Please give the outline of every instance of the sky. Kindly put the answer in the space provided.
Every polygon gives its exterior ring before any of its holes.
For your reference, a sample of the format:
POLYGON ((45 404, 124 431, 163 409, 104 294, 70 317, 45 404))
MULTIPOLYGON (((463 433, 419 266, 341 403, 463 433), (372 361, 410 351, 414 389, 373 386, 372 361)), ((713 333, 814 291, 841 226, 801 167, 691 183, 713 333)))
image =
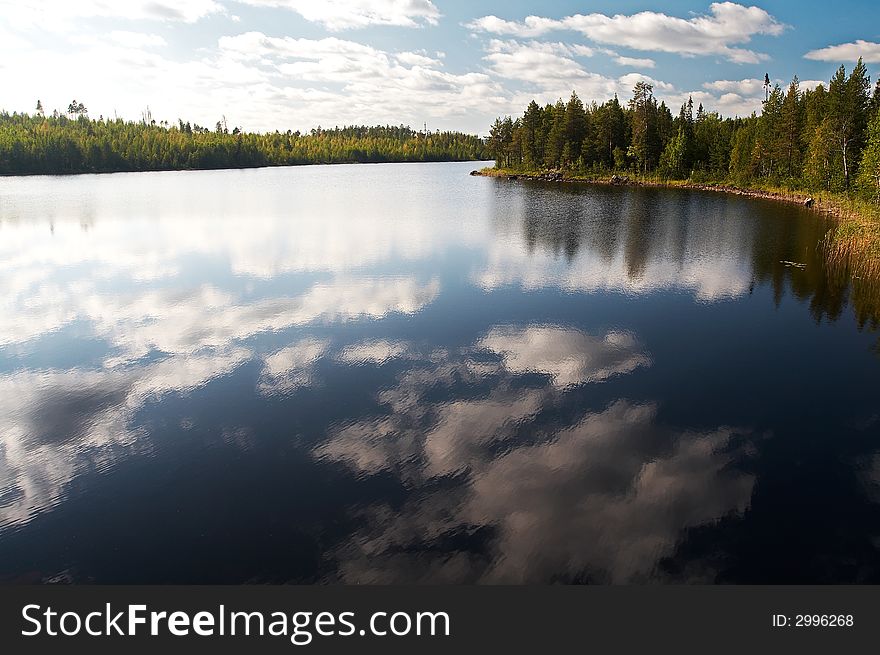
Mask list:
POLYGON ((585 102, 606 100, 616 93, 625 101, 639 79, 653 84, 655 94, 675 111, 688 98, 726 116, 747 115, 760 108, 764 73, 783 86, 797 73, 804 88, 826 81, 842 63, 849 70, 860 55, 874 80, 880 73, 880 3, 849 0, 766 1, 757 3, 671 1, 391 0, 0 0, 0 110, 33 112, 38 98, 47 112, 65 111, 72 98, 85 104, 90 115, 140 120, 147 110, 155 121, 184 119, 211 127, 224 116, 228 125, 251 131, 297 130, 355 124, 404 124, 485 134, 496 115, 519 115, 531 98, 545 104, 576 91, 585 102))

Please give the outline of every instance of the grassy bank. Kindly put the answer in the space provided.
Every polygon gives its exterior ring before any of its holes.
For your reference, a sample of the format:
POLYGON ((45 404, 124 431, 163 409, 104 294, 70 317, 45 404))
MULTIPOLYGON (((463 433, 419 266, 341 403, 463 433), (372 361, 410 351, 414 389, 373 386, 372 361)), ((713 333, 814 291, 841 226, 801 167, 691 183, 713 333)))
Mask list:
POLYGON ((476 173, 485 176, 519 179, 530 179, 561 182, 582 182, 598 184, 685 188, 726 193, 804 205, 809 205, 811 209, 835 216, 839 222, 829 234, 825 247, 830 263, 844 270, 855 279, 861 281, 859 285, 877 289, 880 282, 880 206, 839 193, 822 192, 812 193, 760 184, 745 186, 725 181, 696 182, 687 180, 665 180, 657 176, 641 176, 626 172, 617 173, 585 174, 562 171, 525 171, 514 169, 484 168, 476 173))

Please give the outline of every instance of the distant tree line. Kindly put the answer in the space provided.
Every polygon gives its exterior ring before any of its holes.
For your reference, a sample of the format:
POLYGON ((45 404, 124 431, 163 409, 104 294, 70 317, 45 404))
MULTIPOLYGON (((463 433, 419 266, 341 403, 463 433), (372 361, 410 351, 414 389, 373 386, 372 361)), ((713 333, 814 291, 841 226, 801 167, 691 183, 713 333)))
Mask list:
POLYGON ((802 90, 796 76, 785 91, 775 84, 771 90, 769 76, 765 76, 765 93, 761 113, 744 118, 725 118, 688 100, 675 116, 663 101, 658 104, 650 84, 639 81, 626 107, 615 98, 603 103, 585 106, 574 91, 569 100, 541 106, 532 100, 520 118, 497 118, 491 129, 487 146, 498 167, 528 171, 561 170, 584 174, 616 170, 671 179, 777 185, 798 189, 854 192, 880 204, 880 80, 872 91, 866 67, 860 59, 848 76, 842 65, 826 87, 820 84, 813 90, 802 90))
POLYGON ((174 124, 154 121, 147 110, 138 122, 102 118, 90 119, 84 103, 73 100, 64 115, 56 111, 47 117, 39 100, 34 114, 0 112, 0 174, 25 174, 233 168, 281 165, 375 162, 460 161, 486 159, 484 141, 476 136, 447 131, 418 132, 404 126, 354 126, 330 129, 316 128, 307 133, 291 132, 247 133, 236 127, 229 131, 224 117, 213 130, 181 120, 174 124))

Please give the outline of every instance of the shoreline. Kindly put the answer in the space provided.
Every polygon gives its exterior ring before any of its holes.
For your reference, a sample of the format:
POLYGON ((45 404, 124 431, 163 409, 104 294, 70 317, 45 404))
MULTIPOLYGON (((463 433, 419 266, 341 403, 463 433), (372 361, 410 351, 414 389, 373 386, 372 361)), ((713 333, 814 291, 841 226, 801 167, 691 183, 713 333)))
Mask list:
POLYGON ((523 172, 504 169, 495 169, 485 168, 472 171, 469 175, 476 176, 505 178, 509 180, 522 180, 564 183, 581 183, 605 186, 627 186, 661 188, 675 188, 715 192, 796 204, 841 218, 845 217, 846 211, 839 203, 804 193, 755 189, 724 183, 702 183, 673 180, 668 181, 644 179, 615 174, 605 177, 571 176, 557 171, 545 172, 523 172))
POLYGON ((673 180, 645 179, 612 173, 606 176, 586 176, 568 175, 560 171, 520 171, 508 169, 485 168, 471 171, 472 176, 494 177, 512 180, 528 180, 561 183, 579 183, 609 186, 624 186, 685 189, 714 192, 799 205, 807 209, 825 214, 836 219, 836 226, 829 231, 823 244, 829 263, 841 267, 856 284, 880 284, 880 211, 877 207, 850 197, 825 192, 809 195, 804 192, 771 189, 749 188, 721 182, 707 182, 703 183, 673 180))
POLYGON ((32 172, 0 173, 0 179, 23 177, 34 177, 38 176, 53 177, 88 175, 107 175, 127 173, 199 172, 208 171, 226 171, 251 170, 273 168, 286 168, 318 166, 374 165, 379 164, 407 164, 430 163, 462 163, 491 161, 493 160, 470 159, 443 159, 409 160, 374 161, 347 161, 267 164, 227 167, 181 167, 101 170, 58 172, 32 172))

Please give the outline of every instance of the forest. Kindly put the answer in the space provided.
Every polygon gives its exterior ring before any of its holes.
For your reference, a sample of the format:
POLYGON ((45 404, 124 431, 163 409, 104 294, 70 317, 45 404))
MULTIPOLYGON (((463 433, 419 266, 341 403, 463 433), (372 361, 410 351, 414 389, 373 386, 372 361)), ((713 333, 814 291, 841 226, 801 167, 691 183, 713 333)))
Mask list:
POLYGON ((283 165, 384 162, 454 161, 486 159, 483 140, 473 135, 447 131, 419 132, 404 126, 353 126, 330 129, 316 128, 307 133, 291 132, 247 133, 236 127, 229 129, 224 118, 212 129, 180 120, 175 124, 157 122, 146 112, 140 121, 125 121, 121 119, 90 118, 84 104, 74 99, 63 114, 56 110, 47 116, 39 100, 34 114, 0 112, 0 174, 59 174, 99 172, 237 168, 283 165))
POLYGON ((866 67, 860 58, 849 74, 842 65, 827 85, 821 84, 812 89, 802 89, 796 76, 785 90, 771 83, 766 75, 761 113, 733 119, 687 101, 675 115, 665 102, 658 103, 650 83, 637 82, 631 99, 624 105, 615 97, 601 104, 584 104, 574 91, 567 102, 560 100, 542 107, 532 100, 521 117, 496 119, 486 145, 498 168, 529 172, 556 170, 575 176, 588 176, 615 171, 663 180, 682 180, 779 187, 796 190, 842 193, 880 204, 880 80, 872 90, 866 67))

